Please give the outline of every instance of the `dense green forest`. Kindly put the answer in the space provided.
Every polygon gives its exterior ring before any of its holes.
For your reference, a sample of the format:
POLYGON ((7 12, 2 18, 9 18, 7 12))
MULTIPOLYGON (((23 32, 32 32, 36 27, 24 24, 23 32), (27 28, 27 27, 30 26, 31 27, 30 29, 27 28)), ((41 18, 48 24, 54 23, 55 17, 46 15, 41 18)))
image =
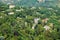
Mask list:
POLYGON ((60 8, 56 7, 47 8, 45 7, 27 7, 29 8, 25 7, 15 6, 14 8, 14 5, 12 9, 10 6, 11 5, 8 5, 0 3, 0 40, 60 40, 60 8))

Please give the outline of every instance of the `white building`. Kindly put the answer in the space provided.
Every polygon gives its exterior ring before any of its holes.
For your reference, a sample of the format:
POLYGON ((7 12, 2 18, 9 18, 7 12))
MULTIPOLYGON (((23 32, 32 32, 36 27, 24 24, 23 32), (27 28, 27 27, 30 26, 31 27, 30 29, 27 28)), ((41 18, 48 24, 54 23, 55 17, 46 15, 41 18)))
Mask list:
POLYGON ((27 26, 27 24, 29 23, 25 22, 25 26, 27 26))
POLYGON ((37 8, 35 7, 31 7, 32 10, 37 8))
POLYGON ((38 21, 41 19, 39 18, 35 18, 34 21, 35 24, 38 24, 38 21))
POLYGON ((34 25, 33 23, 32 29, 34 29, 36 25, 37 25, 39 20, 41 19, 39 18, 35 18, 34 21, 34 25))
POLYGON ((3 18, 1 15, 0 18, 3 18))
POLYGON ((49 19, 47 18, 43 19, 42 22, 43 24, 48 22, 49 19))
POLYGON ((10 9, 15 7, 15 5, 9 5, 9 7, 10 9))
POLYGON ((37 24, 33 24, 32 29, 34 29, 36 25, 37 24))
POLYGON ((54 26, 53 23, 49 23, 51 24, 49 26, 53 27, 54 26))
POLYGON ((28 18, 28 16, 25 17, 28 18))
POLYGON ((12 15, 15 14, 13 13, 15 12, 11 12, 7 14, 12 15))
POLYGON ((17 17, 17 19, 21 19, 23 18, 17 17))
POLYGON ((49 10, 53 10, 53 8, 48 8, 49 10))
POLYGON ((24 9, 20 8, 22 9, 19 9, 15 10, 19 12, 20 11, 24 11, 24 9))
POLYGON ((15 11, 19 11, 21 10, 17 10, 15 11))
POLYGON ((40 3, 41 2, 45 2, 45 0, 36 0, 40 3))
POLYGON ((46 25, 44 26, 45 30, 50 30, 50 27, 46 25))

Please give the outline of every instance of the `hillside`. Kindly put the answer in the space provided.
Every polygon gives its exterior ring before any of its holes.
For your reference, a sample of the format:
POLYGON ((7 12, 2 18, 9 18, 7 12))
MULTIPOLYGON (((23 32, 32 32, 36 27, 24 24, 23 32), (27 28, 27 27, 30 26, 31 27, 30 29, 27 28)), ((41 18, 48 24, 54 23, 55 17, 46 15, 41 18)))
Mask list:
POLYGON ((12 4, 12 8, 11 5, 7 5, 2 3, 0 3, 0 40, 60 40, 60 8, 58 7, 47 8, 45 7, 28 7, 14 6, 12 4))
POLYGON ((1 0, 1 2, 8 4, 13 4, 23 6, 27 6, 25 7, 29 6, 27 7, 35 6, 39 7, 40 6, 51 7, 51 6, 54 7, 59 6, 60 4, 59 0, 44 0, 39 2, 38 0, 1 0), (58 4, 59 4, 59 5, 58 6, 58 4))

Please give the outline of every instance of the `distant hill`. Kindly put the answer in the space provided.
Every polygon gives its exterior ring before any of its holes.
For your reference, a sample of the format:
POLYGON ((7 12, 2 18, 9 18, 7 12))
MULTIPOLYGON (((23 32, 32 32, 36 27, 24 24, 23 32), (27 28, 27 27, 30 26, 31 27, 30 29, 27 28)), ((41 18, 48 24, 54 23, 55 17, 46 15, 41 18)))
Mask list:
POLYGON ((13 4, 23 6, 29 6, 27 7, 34 6, 38 6, 36 7, 41 6, 49 7, 53 6, 54 7, 58 4, 59 4, 58 7, 60 5, 60 1, 58 0, 0 0, 2 2, 6 4, 13 4), (40 1, 42 2, 39 2, 40 1), (44 2, 43 3, 43 1, 44 1, 44 2))

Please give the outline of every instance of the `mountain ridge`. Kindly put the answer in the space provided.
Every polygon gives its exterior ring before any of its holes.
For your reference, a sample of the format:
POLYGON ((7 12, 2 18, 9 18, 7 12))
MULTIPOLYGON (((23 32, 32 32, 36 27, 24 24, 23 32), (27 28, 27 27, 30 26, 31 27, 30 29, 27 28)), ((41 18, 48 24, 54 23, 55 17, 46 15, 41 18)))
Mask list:
POLYGON ((57 6, 58 2, 60 5, 59 0, 58 1, 56 0, 0 0, 2 2, 6 4, 11 4, 23 6, 30 6, 28 7, 33 6, 47 6, 48 7, 53 6, 57 6), (42 2, 39 2, 40 1, 42 2), (43 1, 44 1, 44 2, 43 3, 43 1))

